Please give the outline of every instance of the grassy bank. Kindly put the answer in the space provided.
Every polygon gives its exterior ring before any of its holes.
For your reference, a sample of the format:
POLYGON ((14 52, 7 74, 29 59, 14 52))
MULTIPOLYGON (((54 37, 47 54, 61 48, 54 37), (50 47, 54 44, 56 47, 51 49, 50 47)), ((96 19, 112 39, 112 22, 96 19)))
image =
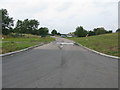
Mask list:
POLYGON ((32 37, 26 38, 11 38, 13 37, 7 38, 2 40, 2 53, 6 53, 19 50, 27 48, 31 46, 33 46, 41 43, 45 43, 49 42, 54 41, 54 39, 48 36, 49 37, 42 38, 39 36, 34 36, 34 38, 32 34, 32 37))
POLYGON ((82 45, 94 50, 104 53, 109 55, 118 56, 118 33, 113 33, 111 34, 106 34, 94 36, 90 36, 86 38, 87 37, 79 38, 74 38, 76 37, 72 38, 67 38, 70 39, 81 44, 82 45))

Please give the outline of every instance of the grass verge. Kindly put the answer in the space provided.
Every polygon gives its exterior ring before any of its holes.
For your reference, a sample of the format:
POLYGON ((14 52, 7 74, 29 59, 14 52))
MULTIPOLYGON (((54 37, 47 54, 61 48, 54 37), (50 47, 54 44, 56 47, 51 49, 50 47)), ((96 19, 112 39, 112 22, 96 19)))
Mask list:
POLYGON ((66 38, 72 40, 79 43, 84 46, 97 51, 100 52, 110 55, 117 56, 119 56, 118 51, 118 33, 114 33, 110 34, 106 34, 94 36, 85 37, 79 38, 74 37, 72 38, 66 38))
POLYGON ((2 54, 15 51, 27 48, 38 44, 45 43, 49 42, 54 41, 54 38, 49 37, 49 36, 44 38, 38 37, 39 36, 36 37, 32 38, 34 37, 26 38, 7 38, 3 40, 2 41, 2 54))

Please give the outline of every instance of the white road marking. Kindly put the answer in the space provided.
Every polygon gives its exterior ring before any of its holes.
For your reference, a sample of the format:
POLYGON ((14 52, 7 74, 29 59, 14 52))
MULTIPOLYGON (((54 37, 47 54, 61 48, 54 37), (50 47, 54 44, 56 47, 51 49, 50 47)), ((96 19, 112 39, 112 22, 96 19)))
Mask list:
POLYGON ((66 45, 74 45, 74 43, 66 42, 57 42, 57 44, 66 45))

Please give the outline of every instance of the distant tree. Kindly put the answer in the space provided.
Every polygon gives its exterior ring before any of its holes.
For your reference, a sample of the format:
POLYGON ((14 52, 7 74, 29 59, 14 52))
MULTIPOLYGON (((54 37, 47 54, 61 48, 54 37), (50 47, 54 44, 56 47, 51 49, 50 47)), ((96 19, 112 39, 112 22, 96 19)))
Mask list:
POLYGON ((110 30, 108 31, 105 32, 107 33, 112 33, 114 31, 110 30))
POLYGON ((95 35, 95 32, 94 31, 90 31, 89 30, 88 35, 91 36, 95 35))
POLYGON ((22 29, 23 25, 23 22, 20 20, 19 19, 16 23, 16 25, 14 29, 14 32, 17 33, 22 33, 23 27, 22 29))
POLYGON ((87 35, 87 31, 81 26, 79 27, 77 27, 75 33, 74 34, 78 37, 85 37, 87 35))
POLYGON ((30 33, 33 34, 36 29, 37 31, 39 24, 39 22, 37 20, 33 19, 34 20, 29 20, 29 25, 30 33))
POLYGON ((95 35, 105 34, 106 32, 107 31, 103 28, 96 28, 94 29, 95 35))
POLYGON ((120 28, 119 27, 116 31, 116 32, 120 32, 120 28))
POLYGON ((53 29, 51 33, 54 37, 54 35, 57 35, 57 31, 55 29, 54 30, 53 29))
POLYGON ((29 21, 30 20, 26 19, 23 21, 22 28, 22 33, 30 34, 31 30, 30 32, 29 21))
POLYGON ((57 35, 61 36, 60 35, 62 34, 58 32, 57 35))
POLYGON ((2 32, 5 36, 6 35, 12 32, 13 30, 12 26, 13 27, 14 26, 13 22, 14 22, 13 18, 9 17, 8 12, 6 9, 1 9, 0 11, 2 14, 2 32))
POLYGON ((46 27, 42 27, 38 30, 38 34, 41 35, 48 35, 49 29, 46 27))
POLYGON ((32 34, 36 34, 36 30, 38 29, 39 22, 36 20, 35 19, 31 20, 25 19, 24 21, 18 20, 16 24, 15 31, 16 32, 23 33, 32 34))

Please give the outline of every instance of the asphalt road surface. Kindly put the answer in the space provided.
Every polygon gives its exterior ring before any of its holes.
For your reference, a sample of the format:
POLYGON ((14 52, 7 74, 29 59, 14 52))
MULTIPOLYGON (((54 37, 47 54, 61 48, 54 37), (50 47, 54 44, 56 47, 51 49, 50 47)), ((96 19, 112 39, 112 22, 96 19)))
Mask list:
POLYGON ((31 50, 19 53, 9 56, 3 57, 2 61, 3 79, 2 84, 3 88, 118 88, 118 60, 101 56, 86 50, 78 46, 74 45, 72 41, 64 39, 58 38, 56 38, 56 41, 50 43, 33 49, 31 50))

